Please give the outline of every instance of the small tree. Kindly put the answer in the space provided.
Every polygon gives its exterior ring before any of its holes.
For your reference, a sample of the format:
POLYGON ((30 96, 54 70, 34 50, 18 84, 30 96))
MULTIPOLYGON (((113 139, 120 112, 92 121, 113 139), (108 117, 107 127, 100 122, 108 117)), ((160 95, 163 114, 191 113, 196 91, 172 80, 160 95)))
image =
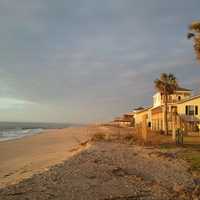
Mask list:
POLYGON ((194 21, 194 23, 193 21, 189 27, 188 39, 191 39, 192 37, 193 41, 193 46, 198 60, 200 61, 200 21, 194 21))
POLYGON ((164 114, 165 130, 165 134, 168 135, 168 96, 172 94, 173 94, 177 87, 177 82, 176 78, 173 74, 169 73, 171 74, 162 73, 160 76, 160 78, 155 80, 154 82, 155 86, 156 89, 160 92, 163 97, 164 95, 164 114))

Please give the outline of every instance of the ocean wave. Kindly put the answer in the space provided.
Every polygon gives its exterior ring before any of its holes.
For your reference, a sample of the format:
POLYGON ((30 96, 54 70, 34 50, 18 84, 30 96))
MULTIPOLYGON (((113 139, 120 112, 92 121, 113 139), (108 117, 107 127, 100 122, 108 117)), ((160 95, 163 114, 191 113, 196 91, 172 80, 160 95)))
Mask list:
POLYGON ((0 141, 4 141, 8 140, 17 139, 25 136, 37 134, 42 132, 45 129, 40 128, 37 128, 33 129, 22 129, 6 130, 1 130, 0 133, 0 141))

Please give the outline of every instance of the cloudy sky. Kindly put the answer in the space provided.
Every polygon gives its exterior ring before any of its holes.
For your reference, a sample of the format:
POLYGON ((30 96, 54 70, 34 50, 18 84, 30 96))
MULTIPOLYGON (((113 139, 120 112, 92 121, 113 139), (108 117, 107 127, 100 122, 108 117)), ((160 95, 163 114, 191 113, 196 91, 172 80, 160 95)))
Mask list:
POLYGON ((173 72, 183 86, 190 88, 197 92, 200 87, 200 66, 195 59, 191 42, 186 39, 187 28, 191 20, 200 19, 200 4, 199 0, 121 0, 9 0, 0 0, 0 121, 82 122, 96 122, 109 120, 115 116, 131 110, 136 106, 152 104, 152 95, 154 91, 153 80, 158 77, 161 72, 173 72))

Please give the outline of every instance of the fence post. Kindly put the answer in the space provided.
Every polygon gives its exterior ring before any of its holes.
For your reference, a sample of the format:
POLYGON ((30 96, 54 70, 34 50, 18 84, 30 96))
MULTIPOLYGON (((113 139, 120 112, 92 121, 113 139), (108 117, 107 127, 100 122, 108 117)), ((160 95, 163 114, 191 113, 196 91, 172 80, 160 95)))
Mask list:
POLYGON ((148 140, 148 134, 147 125, 146 118, 147 120, 146 116, 143 116, 142 123, 142 138, 144 141, 145 142, 149 141, 148 140))
POLYGON ((172 140, 175 141, 176 141, 176 133, 177 121, 177 117, 178 117, 175 110, 173 108, 172 113, 172 140))
POLYGON ((183 145, 183 134, 184 134, 182 130, 179 128, 176 130, 176 144, 179 145, 183 145))

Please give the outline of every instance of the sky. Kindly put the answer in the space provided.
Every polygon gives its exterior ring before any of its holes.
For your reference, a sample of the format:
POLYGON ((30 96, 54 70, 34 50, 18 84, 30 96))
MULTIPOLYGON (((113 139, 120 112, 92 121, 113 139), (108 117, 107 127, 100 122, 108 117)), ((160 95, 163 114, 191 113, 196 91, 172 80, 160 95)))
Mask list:
POLYGON ((155 91, 153 82, 162 72, 173 73, 177 78, 181 86, 193 89, 194 94, 200 92, 200 66, 195 57, 192 46, 192 42, 187 40, 188 25, 194 20, 200 19, 200 0, 194 0, 103 0, 11 0, 0 0, 0 121, 61 122, 85 123, 110 121, 114 117, 130 111, 139 106, 152 105, 152 96, 155 91))

